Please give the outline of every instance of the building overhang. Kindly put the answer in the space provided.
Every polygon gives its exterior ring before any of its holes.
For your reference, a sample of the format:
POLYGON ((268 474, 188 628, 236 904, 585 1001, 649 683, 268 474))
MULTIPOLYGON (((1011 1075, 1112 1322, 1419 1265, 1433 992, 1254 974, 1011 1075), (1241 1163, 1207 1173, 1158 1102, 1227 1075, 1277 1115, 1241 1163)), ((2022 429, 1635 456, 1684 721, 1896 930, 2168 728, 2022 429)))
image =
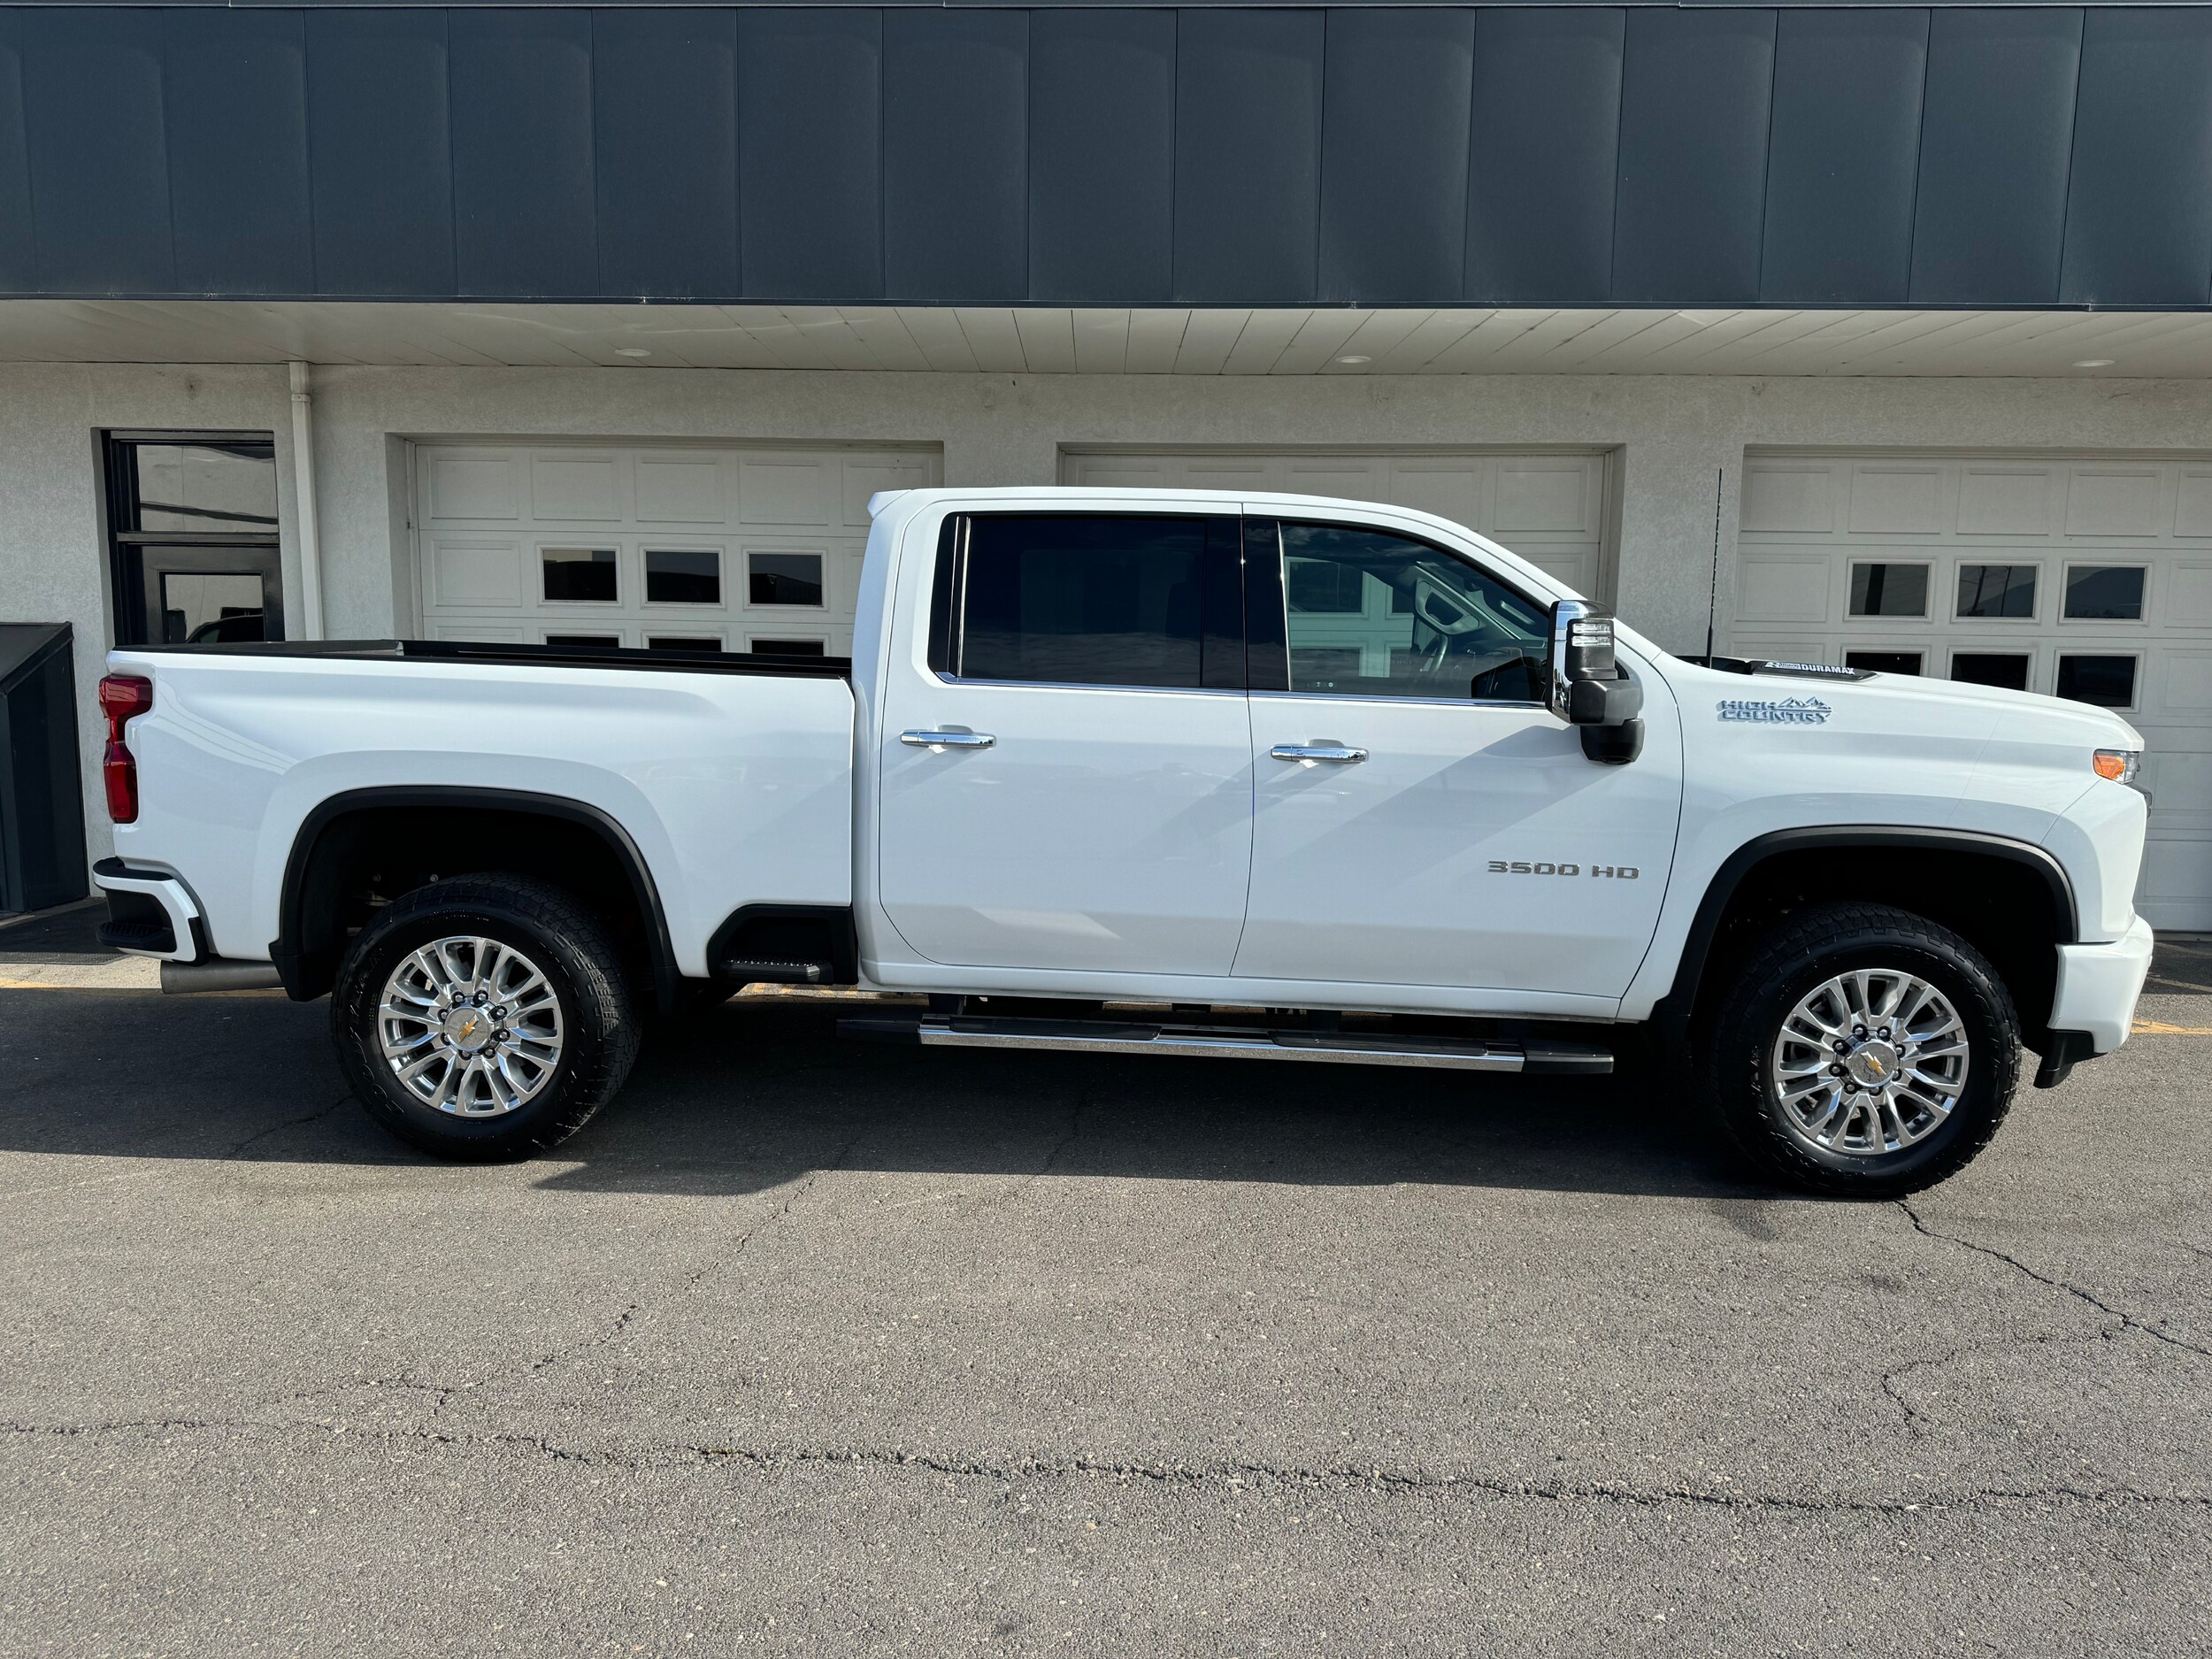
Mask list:
POLYGON ((1294 308, 854 307, 0 299, 0 363, 271 364, 456 367, 574 367, 1024 374, 1345 376, 1535 374, 2194 379, 2212 377, 2212 315, 2199 311, 2085 312, 2059 311, 1294 308))

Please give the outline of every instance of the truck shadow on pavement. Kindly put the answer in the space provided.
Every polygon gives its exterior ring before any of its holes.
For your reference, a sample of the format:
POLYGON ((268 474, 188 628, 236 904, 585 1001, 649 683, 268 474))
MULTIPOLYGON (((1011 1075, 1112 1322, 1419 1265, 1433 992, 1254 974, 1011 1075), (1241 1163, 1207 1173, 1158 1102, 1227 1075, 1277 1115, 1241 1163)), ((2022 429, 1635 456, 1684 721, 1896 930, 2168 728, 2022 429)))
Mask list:
MULTIPOLYGON (((1420 1183, 1726 1199, 1767 1194, 1728 1165, 1658 1078, 1523 1080, 1397 1068, 926 1049, 848 1042, 834 1034, 839 1005, 765 1001, 728 1004, 652 1034, 623 1094, 583 1132, 543 1159, 543 1191, 727 1195, 769 1190, 826 1167, 987 1179, 1058 1176, 1348 1186, 1420 1183)), ((389 1140, 347 1094, 328 1046, 326 1005, 294 1005, 274 994, 184 999, 104 992, 0 992, 0 1148, 22 1153, 455 1170, 389 1140)))

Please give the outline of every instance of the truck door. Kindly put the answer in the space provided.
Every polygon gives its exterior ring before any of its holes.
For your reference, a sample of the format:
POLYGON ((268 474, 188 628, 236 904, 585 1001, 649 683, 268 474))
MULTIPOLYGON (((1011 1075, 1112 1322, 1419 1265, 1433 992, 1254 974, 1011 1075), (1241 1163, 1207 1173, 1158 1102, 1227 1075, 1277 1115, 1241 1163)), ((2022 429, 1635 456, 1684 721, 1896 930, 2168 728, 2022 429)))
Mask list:
POLYGON ((1454 552, 1353 525, 1247 520, 1256 798, 1251 895, 1236 974, 1266 979, 1523 989, 1615 996, 1624 992, 1654 933, 1677 831, 1681 788, 1672 702, 1647 686, 1654 736, 1638 762, 1615 767, 1586 759, 1577 733, 1548 712, 1541 700, 1549 608, 1454 552))
POLYGON ((1236 953, 1251 859, 1251 734, 1245 696, 1238 520, 1233 516, 1021 512, 960 514, 947 521, 931 590, 927 662, 889 665, 879 751, 879 891, 885 915, 912 950, 932 963, 983 967, 1225 976, 1236 953))

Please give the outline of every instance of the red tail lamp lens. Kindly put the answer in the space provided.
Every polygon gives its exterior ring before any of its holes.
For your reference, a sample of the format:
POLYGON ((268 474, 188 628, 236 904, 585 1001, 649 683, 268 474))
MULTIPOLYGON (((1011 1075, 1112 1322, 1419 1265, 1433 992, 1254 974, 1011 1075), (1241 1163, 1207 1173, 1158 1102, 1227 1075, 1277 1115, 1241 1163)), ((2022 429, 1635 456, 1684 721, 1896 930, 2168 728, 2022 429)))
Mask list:
POLYGON ((125 742, 125 728, 129 719, 150 711, 154 703, 152 682, 138 676, 110 675, 99 682, 98 703, 109 726, 102 770, 111 820, 119 825, 134 824, 140 810, 134 758, 125 742))

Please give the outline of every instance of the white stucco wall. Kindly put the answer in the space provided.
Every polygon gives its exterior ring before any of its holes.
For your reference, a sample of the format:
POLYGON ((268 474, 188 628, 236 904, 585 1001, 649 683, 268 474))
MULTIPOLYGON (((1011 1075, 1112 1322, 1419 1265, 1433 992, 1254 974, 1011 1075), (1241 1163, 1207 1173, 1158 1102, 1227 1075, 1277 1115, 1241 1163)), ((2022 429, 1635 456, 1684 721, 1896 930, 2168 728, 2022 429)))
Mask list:
MULTIPOLYGON (((408 439, 479 437, 925 442, 941 445, 949 484, 1052 481, 1063 446, 1604 446, 1618 452, 1618 609, 1630 622, 1678 649, 1703 647, 1717 471, 1724 467, 1720 595, 1728 603, 1740 471, 1747 447, 2212 451, 2212 381, 1679 377, 1240 377, 953 375, 639 369, 325 368, 316 371, 315 419, 327 633, 341 638, 386 635, 411 628, 413 607, 404 469, 408 439)), ((101 427, 257 429, 276 434, 288 600, 298 617, 287 389, 282 367, 0 366, 0 618, 76 624, 94 856, 106 850, 89 695, 106 636, 92 433, 101 427)))

